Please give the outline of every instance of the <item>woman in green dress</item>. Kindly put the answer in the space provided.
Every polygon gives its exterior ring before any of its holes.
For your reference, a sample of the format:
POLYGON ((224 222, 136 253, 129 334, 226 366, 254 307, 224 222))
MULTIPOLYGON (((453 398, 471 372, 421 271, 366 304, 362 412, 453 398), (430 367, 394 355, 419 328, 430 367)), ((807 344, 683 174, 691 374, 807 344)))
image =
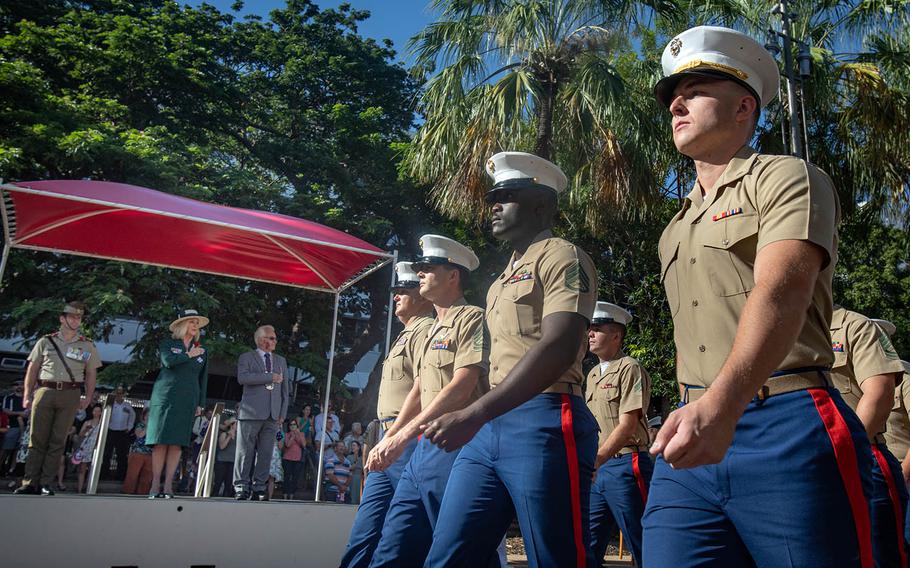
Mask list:
POLYGON ((149 405, 149 416, 146 434, 146 444, 153 447, 152 458, 152 483, 148 497, 173 498, 172 480, 180 459, 182 448, 190 444, 193 419, 197 408, 205 405, 208 359, 206 351, 199 343, 200 329, 209 323, 209 319, 201 315, 195 310, 184 310, 169 327, 173 338, 161 342, 159 352, 162 368, 153 387, 149 405), (165 474, 163 489, 159 491, 162 469, 165 474))

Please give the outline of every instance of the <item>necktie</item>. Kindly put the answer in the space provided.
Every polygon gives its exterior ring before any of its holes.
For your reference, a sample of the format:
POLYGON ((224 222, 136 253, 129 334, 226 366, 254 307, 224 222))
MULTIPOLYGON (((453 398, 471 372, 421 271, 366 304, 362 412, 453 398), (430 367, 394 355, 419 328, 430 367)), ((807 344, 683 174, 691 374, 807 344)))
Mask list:
POLYGON ((272 364, 271 357, 269 353, 265 353, 264 355, 265 361, 266 372, 271 373, 272 371, 272 364))

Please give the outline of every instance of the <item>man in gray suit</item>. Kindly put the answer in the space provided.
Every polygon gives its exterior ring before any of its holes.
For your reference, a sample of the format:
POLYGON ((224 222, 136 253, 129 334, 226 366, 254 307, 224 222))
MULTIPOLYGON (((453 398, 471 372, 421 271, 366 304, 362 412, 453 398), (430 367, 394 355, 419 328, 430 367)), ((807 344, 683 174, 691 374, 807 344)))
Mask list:
POLYGON ((258 328, 253 336, 258 349, 242 354, 238 360, 238 382, 244 387, 238 415, 239 422, 234 471, 234 487, 237 500, 269 500, 265 491, 276 436, 287 413, 289 394, 288 382, 285 378, 287 374, 287 363, 284 357, 273 353, 277 342, 275 329, 268 324, 258 328))

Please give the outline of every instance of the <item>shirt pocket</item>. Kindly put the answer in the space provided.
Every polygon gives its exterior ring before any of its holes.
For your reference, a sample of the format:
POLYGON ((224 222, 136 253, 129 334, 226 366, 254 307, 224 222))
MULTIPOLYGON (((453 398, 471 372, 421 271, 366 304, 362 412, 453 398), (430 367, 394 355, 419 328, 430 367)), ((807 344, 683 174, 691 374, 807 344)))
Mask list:
POLYGON ((661 247, 660 253, 661 263, 661 281, 664 287, 671 313, 674 317, 680 308, 678 273, 678 255, 680 242, 675 240, 661 247))
POLYGON ((390 365, 390 374, 389 376, 392 381, 397 381, 402 380, 405 376, 405 368, 406 346, 404 343, 394 346, 390 351, 387 364, 390 365))
POLYGON ((507 315, 507 324, 510 332, 514 335, 532 335, 539 332, 540 326, 539 314, 535 307, 536 290, 540 286, 534 278, 507 285, 503 300, 508 300, 503 302, 500 307, 507 315))
POLYGON ((430 372, 420 378, 427 391, 431 393, 438 393, 451 379, 454 369, 455 353, 446 349, 430 349, 431 353, 427 357, 426 364, 431 367, 430 372))
POLYGON ((759 226, 758 216, 752 212, 729 217, 721 221, 712 222, 703 235, 703 254, 711 290, 718 296, 733 296, 747 293, 754 288, 754 265, 759 226))

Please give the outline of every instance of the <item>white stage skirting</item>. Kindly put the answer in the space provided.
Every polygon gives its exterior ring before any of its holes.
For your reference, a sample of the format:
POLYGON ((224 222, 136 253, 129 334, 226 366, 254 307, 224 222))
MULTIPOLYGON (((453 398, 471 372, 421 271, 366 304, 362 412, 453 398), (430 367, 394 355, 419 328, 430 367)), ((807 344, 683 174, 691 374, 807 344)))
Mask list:
POLYGON ((58 566, 69 568, 263 568, 272 567, 317 568, 337 566, 346 544, 356 511, 356 506, 325 503, 275 501, 239 503, 228 499, 197 499, 186 497, 167 500, 120 496, 83 496, 60 494, 52 497, 0 495, 0 546, 4 565, 13 568, 47 568, 58 566))

